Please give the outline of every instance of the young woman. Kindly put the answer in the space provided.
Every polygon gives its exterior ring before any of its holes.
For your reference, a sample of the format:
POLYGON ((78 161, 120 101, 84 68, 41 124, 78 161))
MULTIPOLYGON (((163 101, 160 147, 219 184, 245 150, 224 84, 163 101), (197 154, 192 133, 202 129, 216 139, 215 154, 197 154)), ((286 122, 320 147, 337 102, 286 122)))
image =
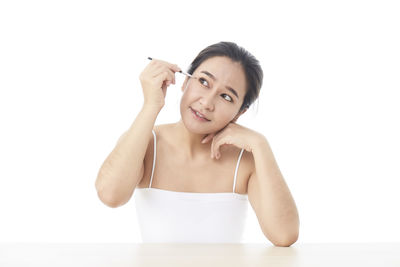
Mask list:
POLYGON ((186 78, 182 86, 183 94, 180 103, 181 118, 178 122, 154 126, 155 120, 165 104, 164 100, 168 86, 175 83, 175 73, 181 70, 178 66, 161 60, 153 59, 141 73, 140 78, 144 96, 143 106, 132 125, 121 137, 100 168, 96 182, 96 187, 100 200, 110 207, 117 207, 126 203, 134 194, 138 220, 143 242, 227 243, 239 243, 242 239, 248 204, 250 202, 264 234, 275 246, 289 246, 297 240, 299 231, 299 218, 295 203, 280 171, 266 138, 261 134, 236 123, 236 121, 258 97, 263 77, 263 72, 256 58, 244 49, 231 42, 221 42, 212 45, 201 51, 191 64, 188 73, 192 75, 186 78))

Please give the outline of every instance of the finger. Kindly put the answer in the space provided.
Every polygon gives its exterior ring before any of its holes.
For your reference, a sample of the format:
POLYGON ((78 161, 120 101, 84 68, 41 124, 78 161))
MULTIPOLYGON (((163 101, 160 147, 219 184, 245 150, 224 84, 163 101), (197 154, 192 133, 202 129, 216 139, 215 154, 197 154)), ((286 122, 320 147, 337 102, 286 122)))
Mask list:
POLYGON ((149 67, 149 69, 144 72, 148 72, 153 78, 159 75, 164 72, 166 72, 169 74, 167 80, 170 80, 171 82, 171 83, 175 84, 175 71, 170 68, 169 67, 169 66, 162 62, 158 61, 159 62, 150 62, 154 64, 153 65, 149 67))
POLYGON ((220 138, 220 136, 219 135, 215 135, 212 140, 211 148, 211 152, 212 158, 215 158, 217 154, 216 155, 217 149, 217 145, 220 138))
POLYGON ((162 66, 155 66, 153 70, 152 71, 153 77, 154 77, 160 74, 161 73, 166 72, 168 73, 170 77, 174 77, 175 75, 175 73, 170 69, 164 65, 162 66))
POLYGON ((161 88, 163 92, 164 96, 166 96, 166 90, 167 86, 164 82, 161 87, 161 88))
POLYGON ((174 72, 178 72, 182 70, 181 69, 177 64, 173 64, 171 68, 174 72))
POLYGON ((211 133, 213 134, 209 134, 205 137, 203 139, 201 143, 206 143, 210 140, 215 136, 215 133, 211 133))
POLYGON ((164 69, 160 71, 157 75, 153 76, 155 77, 153 78, 162 79, 160 80, 167 83, 168 81, 169 83, 168 85, 174 82, 175 79, 174 74, 172 71, 167 68, 164 67, 164 69))
POLYGON ((174 72, 170 69, 168 69, 168 79, 170 82, 170 84, 175 84, 175 72, 174 72))
POLYGON ((214 155, 216 159, 219 159, 220 155, 219 149, 220 145, 219 142, 215 142, 217 143, 214 145, 214 155))
POLYGON ((216 140, 213 139, 211 143, 211 158, 213 158, 213 153, 214 141, 216 140))
POLYGON ((161 63, 161 64, 166 66, 170 69, 175 72, 180 71, 181 71, 181 69, 177 64, 173 64, 169 62, 162 60, 153 58, 152 61, 153 62, 155 63, 153 64, 161 63))
POLYGON ((232 143, 229 136, 222 136, 221 134, 217 134, 215 138, 213 140, 214 143, 213 148, 213 154, 217 160, 218 159, 222 156, 221 155, 220 150, 221 146, 226 145, 231 145, 232 143))
POLYGON ((172 70, 172 78, 173 76, 172 84, 175 84, 176 83, 175 76, 175 72, 181 71, 180 70, 180 68, 175 64, 174 64, 172 69, 169 70, 172 70))
POLYGON ((164 89, 168 86, 169 86, 170 79, 169 81, 168 76, 169 75, 167 71, 163 71, 165 72, 162 72, 158 75, 154 77, 154 79, 157 84, 161 84, 163 89, 164 89))
POLYGON ((226 145, 226 142, 222 140, 219 141, 218 140, 214 146, 214 154, 216 159, 219 159, 221 157, 220 148, 221 146, 226 145))

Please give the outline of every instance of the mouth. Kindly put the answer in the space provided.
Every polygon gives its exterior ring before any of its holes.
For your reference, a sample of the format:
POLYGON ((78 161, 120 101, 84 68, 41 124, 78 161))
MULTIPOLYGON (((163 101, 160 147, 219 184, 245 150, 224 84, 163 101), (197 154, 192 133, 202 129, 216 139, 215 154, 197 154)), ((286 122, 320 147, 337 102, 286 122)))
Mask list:
POLYGON ((195 110, 190 107, 189 108, 196 119, 200 120, 201 121, 210 121, 210 120, 206 118, 203 114, 195 110))

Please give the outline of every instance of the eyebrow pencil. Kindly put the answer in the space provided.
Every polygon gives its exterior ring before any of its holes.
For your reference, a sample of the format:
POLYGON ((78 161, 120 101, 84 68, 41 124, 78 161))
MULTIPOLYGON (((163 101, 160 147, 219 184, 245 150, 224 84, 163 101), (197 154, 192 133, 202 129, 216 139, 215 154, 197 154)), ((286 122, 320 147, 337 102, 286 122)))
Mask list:
MULTIPOLYGON (((182 71, 178 71, 178 72, 183 74, 189 77, 194 78, 191 74, 188 73, 181 70, 182 71)), ((152 60, 152 58, 150 57, 147 58, 150 60, 152 60)))

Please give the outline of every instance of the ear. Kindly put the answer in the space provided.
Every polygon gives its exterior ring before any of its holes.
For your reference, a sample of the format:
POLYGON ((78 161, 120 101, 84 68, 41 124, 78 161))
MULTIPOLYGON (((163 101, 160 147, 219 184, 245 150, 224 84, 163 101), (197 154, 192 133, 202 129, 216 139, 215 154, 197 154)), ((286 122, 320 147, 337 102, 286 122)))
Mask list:
POLYGON ((243 110, 234 117, 234 120, 233 118, 231 122, 236 122, 237 119, 249 109, 247 108, 246 108, 243 110))

